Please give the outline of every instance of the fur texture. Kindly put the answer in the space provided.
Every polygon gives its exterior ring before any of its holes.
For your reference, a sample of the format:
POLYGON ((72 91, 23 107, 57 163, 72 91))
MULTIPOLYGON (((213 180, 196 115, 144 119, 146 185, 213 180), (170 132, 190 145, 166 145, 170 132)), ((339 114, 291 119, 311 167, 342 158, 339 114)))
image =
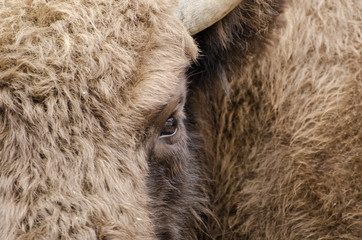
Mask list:
POLYGON ((361 20, 362 2, 355 0, 317 1, 245 0, 224 19, 194 37, 196 44, 173 13, 172 1, 164 0, 67 0, 57 1, 35 0, 1 0, 0 5, 0 239, 279 239, 362 239, 362 165, 361 20), (171 117, 177 119, 177 132, 171 136, 160 136, 165 122, 171 117), (199 50, 201 57, 190 67, 191 61, 196 59, 199 50), (188 85, 185 72, 189 66, 188 85))
POLYGON ((183 101, 179 103, 177 108, 161 111, 165 116, 152 122, 150 116, 157 114, 164 105, 184 96, 186 89, 185 69, 197 53, 196 47, 180 22, 175 20, 169 5, 162 1, 111 1, 107 0, 21 1, 0 1, 0 239, 131 239, 178 238, 182 235, 191 236, 195 234, 191 227, 199 220, 196 216, 206 199, 198 188, 198 171, 187 148, 188 141, 185 131, 182 127, 183 101), (174 110, 180 121, 178 135, 173 138, 175 143, 157 140, 163 125, 174 110), (176 201, 168 199, 162 195, 177 193, 179 197, 176 201), (149 172, 157 180, 159 184, 152 183, 153 177, 148 178, 149 172), (155 168, 166 168, 157 174, 155 168), (161 151, 168 145, 167 151, 161 151), (148 160, 154 161, 150 166, 148 160))
POLYGON ((211 208, 215 213, 217 221, 210 219, 211 236, 217 239, 362 239, 362 233, 362 84, 362 62, 361 1, 296 1, 287 2, 285 13, 281 17, 275 18, 280 8, 278 1, 245 1, 224 20, 196 36, 205 55, 190 73, 192 81, 189 107, 190 115, 196 118, 193 128, 199 131, 206 161, 204 168, 210 175, 210 188, 211 208), (225 85, 229 90, 229 96, 224 93, 225 85), (266 39, 269 43, 263 47, 266 39))

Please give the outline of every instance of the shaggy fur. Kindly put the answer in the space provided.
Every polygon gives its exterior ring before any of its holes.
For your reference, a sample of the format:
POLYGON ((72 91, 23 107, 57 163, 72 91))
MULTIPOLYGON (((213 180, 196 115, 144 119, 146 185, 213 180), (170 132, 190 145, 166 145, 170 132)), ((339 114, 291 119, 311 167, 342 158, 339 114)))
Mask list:
POLYGON ((190 67, 191 60, 196 58, 198 50, 193 40, 173 13, 172 0, 122 0, 0 0, 0 239, 279 239, 362 239, 362 165, 361 20, 362 2, 357 0, 312 1, 245 0, 224 19, 194 37, 200 51, 200 58, 190 67), (159 137, 165 122, 171 116, 177 119, 178 129, 174 136, 159 137), (188 85, 185 73, 189 66, 188 85))
POLYGON ((190 72, 192 83, 188 110, 195 119, 193 129, 199 130, 205 158, 204 169, 210 173, 210 189, 211 207, 218 221, 209 220, 211 236, 218 239, 362 239, 362 60, 361 56, 362 46, 361 16, 362 2, 357 0, 339 1, 295 1, 288 2, 282 18, 275 18, 280 8, 278 1, 245 1, 224 20, 197 36, 203 56, 190 72), (268 32, 281 23, 286 24, 268 36, 268 32), (265 49, 264 39, 271 39, 265 49), (223 91, 229 87, 229 96, 223 91))
POLYGON ((164 105, 177 99, 183 99, 186 91, 185 69, 197 53, 196 47, 184 28, 171 13, 172 8, 163 1, 139 1, 79 0, 47 1, 43 0, 25 1, 4 0, 0 3, 0 239, 153 239, 157 238, 174 239, 196 235, 191 227, 196 225, 199 220, 197 216, 206 200, 199 187, 198 168, 187 147, 188 141, 183 124, 183 100, 172 109, 162 110, 164 105), (178 135, 172 138, 173 142, 158 139, 164 123, 173 112, 179 119, 178 135))

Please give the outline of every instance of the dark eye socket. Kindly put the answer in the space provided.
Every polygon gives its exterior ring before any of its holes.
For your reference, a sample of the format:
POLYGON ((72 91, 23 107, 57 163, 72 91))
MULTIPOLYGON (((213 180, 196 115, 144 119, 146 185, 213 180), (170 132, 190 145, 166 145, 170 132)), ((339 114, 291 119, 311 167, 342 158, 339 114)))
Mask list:
POLYGON ((177 120, 172 114, 172 116, 168 118, 164 125, 163 129, 161 133, 161 136, 170 136, 174 135, 177 131, 177 127, 178 125, 177 120))

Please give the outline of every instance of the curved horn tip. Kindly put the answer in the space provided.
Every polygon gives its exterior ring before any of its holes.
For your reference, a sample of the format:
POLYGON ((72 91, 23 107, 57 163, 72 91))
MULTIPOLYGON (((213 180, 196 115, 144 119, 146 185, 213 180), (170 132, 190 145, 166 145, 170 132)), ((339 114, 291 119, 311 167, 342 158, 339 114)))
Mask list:
POLYGON ((187 28, 191 35, 193 35, 205 29, 218 21, 224 17, 238 5, 243 1, 241 0, 179 0, 177 7, 177 14, 179 18, 183 23, 186 28, 187 28))

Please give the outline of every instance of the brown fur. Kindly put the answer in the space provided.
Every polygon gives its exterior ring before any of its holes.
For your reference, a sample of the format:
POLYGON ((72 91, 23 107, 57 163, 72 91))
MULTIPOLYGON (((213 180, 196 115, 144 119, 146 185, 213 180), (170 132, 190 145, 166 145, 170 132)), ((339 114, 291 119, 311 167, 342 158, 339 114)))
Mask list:
POLYGON ((0 239, 155 239, 156 235, 177 238, 185 234, 191 236, 196 233, 188 229, 198 221, 196 216, 202 207, 205 198, 198 189, 198 170, 187 148, 187 138, 182 125, 182 101, 176 109, 167 110, 157 124, 146 118, 157 113, 163 105, 186 93, 184 72, 191 58, 196 56, 197 50, 191 38, 181 24, 171 13, 169 5, 162 1, 96 1, 76 0, 54 1, 10 1, 0 2, 0 192, 0 239), (178 141, 173 144, 158 141, 159 129, 174 110, 180 119, 178 141), (156 171, 155 167, 162 167, 177 154, 181 171, 170 169, 170 173, 161 172, 160 189, 156 194, 148 186, 148 173, 156 171), (161 195, 170 192, 166 184, 173 180, 177 183, 179 197, 177 202, 164 200, 161 195), (147 156, 151 150, 159 155, 150 160, 162 163, 149 165, 147 156), (160 148, 171 145, 167 151, 155 150, 155 141, 160 148))
POLYGON ((189 71, 189 85, 187 90, 185 72, 198 52, 196 45, 173 13, 172 1, 164 0, 147 1, 73 0, 56 1, 36 0, 2 0, 0 4, 0 239, 303 239, 360 239, 362 235, 362 157, 361 48, 361 2, 356 0, 338 1, 291 1, 285 4, 285 13, 281 15, 284 5, 280 0, 245 0, 223 20, 195 36, 201 55, 189 71), (173 137, 160 137, 164 123, 171 115, 178 119, 178 131, 173 137))
POLYGON ((211 208, 216 214, 218 222, 210 219, 211 236, 218 239, 362 239, 362 92, 362 68, 361 1, 291 1, 280 19, 272 20, 279 7, 275 1, 245 1, 223 21, 196 36, 205 55, 190 73, 193 81, 190 97, 190 114, 196 118, 194 128, 200 132, 206 162, 204 168, 210 172, 210 188, 211 208), (241 23, 236 20, 258 15, 261 11, 261 20, 254 17, 241 23), (273 39, 265 49, 261 44, 265 38, 273 39), (274 30, 271 37, 266 33, 284 22, 284 27, 274 30), (211 66, 219 74, 209 75, 211 66), (223 92, 225 85, 229 88, 229 96, 223 92), (256 28, 261 31, 248 30, 256 28))

